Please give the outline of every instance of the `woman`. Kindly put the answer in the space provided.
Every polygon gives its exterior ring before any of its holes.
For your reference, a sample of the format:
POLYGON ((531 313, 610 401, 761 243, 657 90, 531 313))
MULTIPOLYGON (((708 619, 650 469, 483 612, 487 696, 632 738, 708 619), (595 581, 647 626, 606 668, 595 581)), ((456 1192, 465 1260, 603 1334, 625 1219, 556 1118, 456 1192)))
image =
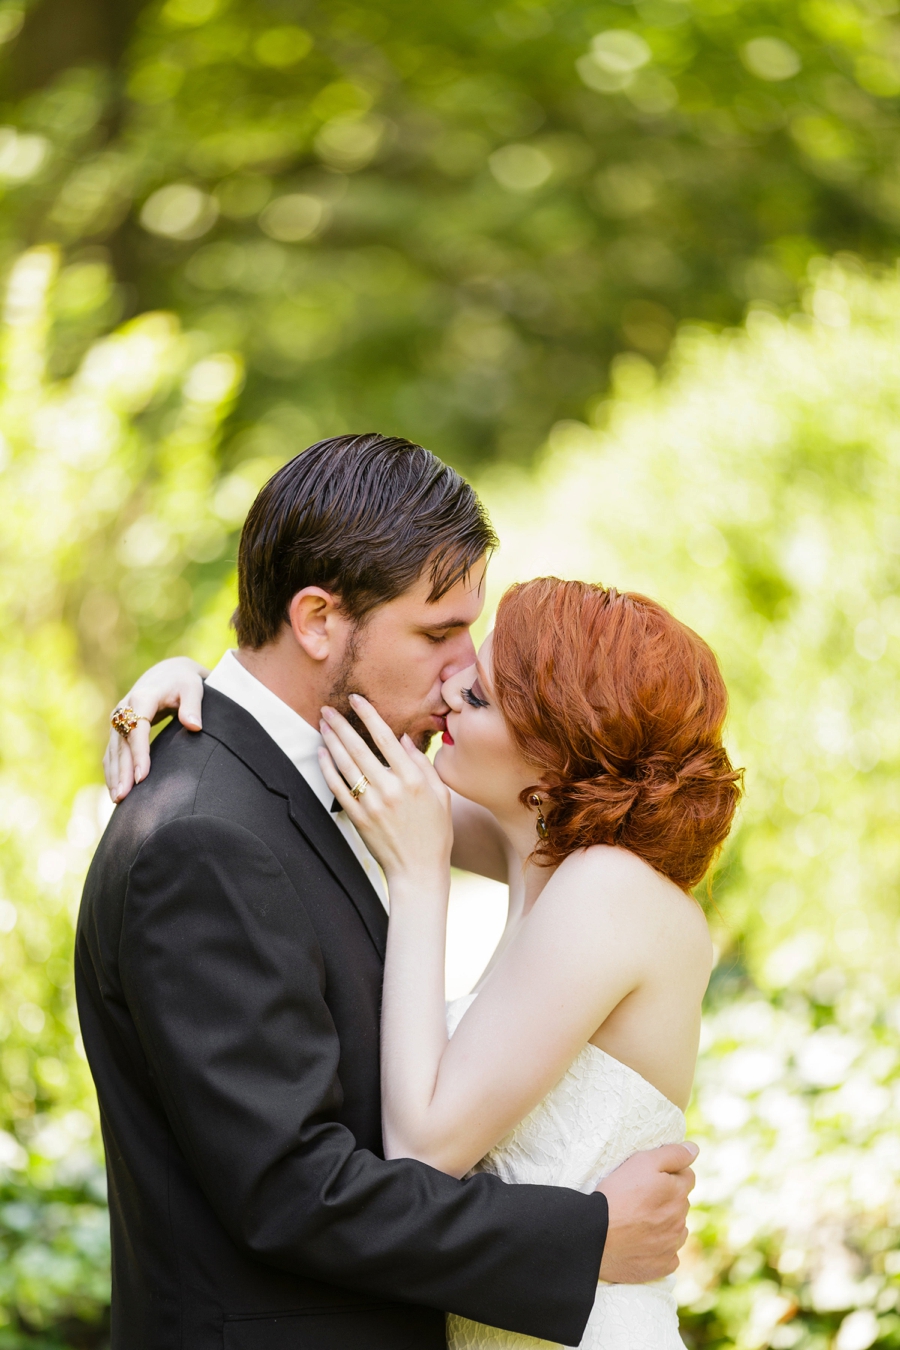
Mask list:
MULTIPOLYGON (((449 680, 442 693, 451 710, 434 766, 407 738, 398 742, 371 704, 353 695, 353 706, 384 762, 335 709, 323 709, 321 764, 327 783, 383 868, 391 900, 381 1030, 385 1156, 412 1156, 458 1177, 474 1168, 492 1170, 508 1181, 566 1185, 587 1191, 633 1152, 682 1140, 712 953, 703 913, 691 895, 729 831, 739 796, 739 781, 721 741, 727 696, 714 656, 701 638, 645 597, 545 577, 513 588, 501 600, 495 627, 473 668, 449 680), (454 825, 458 865, 510 883, 509 917, 500 943, 476 990, 445 1008, 443 983, 445 931, 454 825)), ((581 1346, 595 1350, 672 1350, 682 1346, 670 1279, 651 1285, 601 1285, 581 1346)), ((451 1316, 447 1327, 450 1350, 526 1347, 542 1343, 451 1316)))

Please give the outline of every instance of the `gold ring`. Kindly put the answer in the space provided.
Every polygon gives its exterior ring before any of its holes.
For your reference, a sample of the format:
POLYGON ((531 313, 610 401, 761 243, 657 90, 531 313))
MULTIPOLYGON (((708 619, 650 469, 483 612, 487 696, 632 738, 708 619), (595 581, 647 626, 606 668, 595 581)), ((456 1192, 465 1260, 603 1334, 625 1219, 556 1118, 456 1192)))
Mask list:
POLYGON ((137 714, 133 708, 126 706, 114 710, 110 718, 110 724, 119 735, 126 739, 135 728, 140 720, 146 720, 152 724, 151 719, 145 715, 137 714))
POLYGON ((365 792, 369 784, 368 780, 363 774, 354 786, 350 790, 352 797, 358 800, 365 792))

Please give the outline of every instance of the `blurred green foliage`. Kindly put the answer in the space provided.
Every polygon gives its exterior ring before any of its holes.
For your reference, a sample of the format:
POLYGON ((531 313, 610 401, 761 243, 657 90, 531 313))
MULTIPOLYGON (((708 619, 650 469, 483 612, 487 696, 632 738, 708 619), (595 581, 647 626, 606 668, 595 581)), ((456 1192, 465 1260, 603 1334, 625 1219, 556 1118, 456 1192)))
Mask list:
POLYGON ((668 604, 713 643, 732 693, 729 737, 734 758, 747 769, 747 798, 714 880, 709 916, 719 953, 709 997, 690 1130, 702 1144, 691 1236, 678 1282, 684 1335, 689 1346, 742 1350, 853 1350, 900 1346, 900 995, 896 954, 900 933, 898 815, 900 636, 900 272, 818 261, 811 266, 798 310, 787 319, 753 306, 742 328, 719 334, 698 325, 682 327, 662 376, 638 354, 620 354, 613 366, 611 395, 596 402, 591 423, 560 421, 534 473, 495 468, 479 481, 503 543, 490 577, 495 596, 512 579, 551 571, 647 592, 668 604))
MULTIPOLYGON (((693 1237, 680 1281, 686 1339, 697 1348, 857 1350, 898 1345, 900 1026, 897 998, 897 806, 900 511, 896 357, 900 338, 900 282, 895 272, 818 262, 790 320, 756 307, 737 331, 684 326, 661 378, 643 356, 617 357, 609 396, 593 403, 593 422, 559 421, 534 472, 494 467, 478 480, 504 541, 490 580, 494 600, 509 579, 548 570, 644 589, 663 599, 714 642, 732 690, 731 738, 736 759, 748 767, 748 800, 716 878, 711 919, 719 948, 692 1127, 705 1142, 693 1237)), ((218 448, 243 378, 239 359, 183 331, 171 314, 144 314, 93 344, 71 380, 53 379, 46 360, 62 273, 50 248, 23 253, 11 271, 2 332, 2 627, 20 636, 0 667, 2 881, 0 1035, 0 1346, 102 1344, 105 1322, 105 1224, 93 1101, 72 1003, 70 948, 81 877, 109 810, 96 768, 120 645, 144 661, 154 650, 187 649, 210 661, 227 642, 234 578, 226 570, 237 520, 273 461, 261 458, 223 469, 218 448)))
POLYGON ((171 315, 145 314, 93 345, 72 381, 60 383, 46 373, 57 303, 66 303, 67 275, 52 248, 24 252, 10 270, 0 341, 0 621, 5 638, 0 666, 0 1253, 0 1346, 94 1344, 103 1334, 108 1296, 108 1230, 93 1092, 79 1037, 73 995, 72 936, 83 874, 111 807, 98 779, 98 757, 117 654, 123 648, 152 653, 163 629, 191 609, 190 578, 203 605, 203 559, 219 550, 223 513, 231 527, 239 495, 243 511, 255 484, 217 473, 216 452, 220 426, 240 385, 240 363, 227 353, 200 356, 171 315))
POLYGON ((749 299, 792 306, 811 257, 849 249, 875 259, 893 254, 900 225, 900 171, 897 166, 900 27, 895 0, 569 0, 440 6, 261 0, 185 0, 106 6, 99 0, 43 0, 22 17, 20 0, 3 0, 0 35, 8 38, 0 75, 8 93, 0 142, 4 247, 57 241, 71 267, 60 296, 52 369, 66 375, 110 318, 164 306, 219 347, 243 352, 249 378, 231 422, 225 454, 286 453, 325 431, 400 427, 470 469, 487 459, 528 461, 556 420, 579 416, 605 384, 609 358, 624 347, 661 361, 680 319, 735 322, 749 299), (43 50, 64 15, 69 26, 55 66, 43 50), (115 53, 104 30, 118 29, 115 53))
POLYGON ((849 981, 833 967, 788 993, 766 998, 757 992, 713 1006, 707 1013, 689 1130, 702 1149, 687 1246, 682 1250, 677 1289, 684 1337, 688 1345, 743 1350, 862 1350, 900 1346, 900 1004, 886 999, 877 981, 849 981))
POLYGON ((732 757, 747 768, 747 795, 714 887, 721 914, 710 912, 723 952, 734 948, 765 988, 784 989, 823 963, 874 973, 897 989, 900 782, 900 715, 897 702, 900 659, 900 278, 895 268, 875 277, 860 266, 819 261, 791 319, 752 308, 742 329, 717 334, 696 325, 683 327, 661 379, 640 355, 622 354, 613 366, 613 395, 594 406, 594 425, 563 421, 552 430, 547 455, 531 475, 496 469, 479 480, 504 547, 492 569, 495 588, 515 578, 553 571, 646 592, 666 603, 710 642, 720 657, 730 692, 732 757))
POLYGON ((109 811, 97 770, 109 707, 137 670, 179 649, 213 662, 227 642, 237 530, 260 483, 315 436, 373 426, 419 438, 475 477, 504 540, 490 581, 494 600, 508 581, 549 570, 654 593, 713 642, 732 688, 734 756, 749 769, 746 806, 715 881, 712 921, 720 949, 694 1117, 705 1146, 693 1237, 681 1284, 686 1338, 694 1347, 862 1350, 900 1345, 896 1307, 900 1106, 896 961, 900 625, 900 283, 892 266, 900 223, 900 6, 893 0, 645 0, 437 7, 228 0, 0 0, 0 260, 7 294, 0 330, 0 1122, 0 1349, 104 1344, 107 1294, 105 1214, 95 1106, 71 997, 71 931, 85 865, 109 811))

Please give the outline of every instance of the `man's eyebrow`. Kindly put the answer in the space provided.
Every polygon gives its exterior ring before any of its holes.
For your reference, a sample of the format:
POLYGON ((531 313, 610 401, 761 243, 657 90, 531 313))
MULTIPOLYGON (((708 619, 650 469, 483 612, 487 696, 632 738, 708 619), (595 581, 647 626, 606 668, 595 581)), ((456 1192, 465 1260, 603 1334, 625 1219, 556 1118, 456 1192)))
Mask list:
POLYGON ((471 621, 464 618, 453 618, 439 623, 419 625, 423 631, 442 631, 454 628, 465 627, 471 626, 471 621))

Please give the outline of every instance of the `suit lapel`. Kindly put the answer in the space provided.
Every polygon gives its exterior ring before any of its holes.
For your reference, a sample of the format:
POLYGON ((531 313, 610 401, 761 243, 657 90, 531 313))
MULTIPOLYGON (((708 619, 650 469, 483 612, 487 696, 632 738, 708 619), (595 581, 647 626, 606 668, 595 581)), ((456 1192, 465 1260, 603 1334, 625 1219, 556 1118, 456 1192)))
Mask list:
POLYGON ((298 781, 288 794, 289 812, 294 823, 342 886, 356 907, 382 959, 385 955, 388 919, 384 907, 361 865, 339 828, 300 774, 290 765, 298 781))
POLYGON ((291 820, 345 891, 355 907, 382 959, 386 949, 387 917, 383 905, 342 832, 294 765, 251 714, 217 690, 206 689, 203 706, 203 730, 224 744, 262 780, 268 789, 287 799, 291 820))

